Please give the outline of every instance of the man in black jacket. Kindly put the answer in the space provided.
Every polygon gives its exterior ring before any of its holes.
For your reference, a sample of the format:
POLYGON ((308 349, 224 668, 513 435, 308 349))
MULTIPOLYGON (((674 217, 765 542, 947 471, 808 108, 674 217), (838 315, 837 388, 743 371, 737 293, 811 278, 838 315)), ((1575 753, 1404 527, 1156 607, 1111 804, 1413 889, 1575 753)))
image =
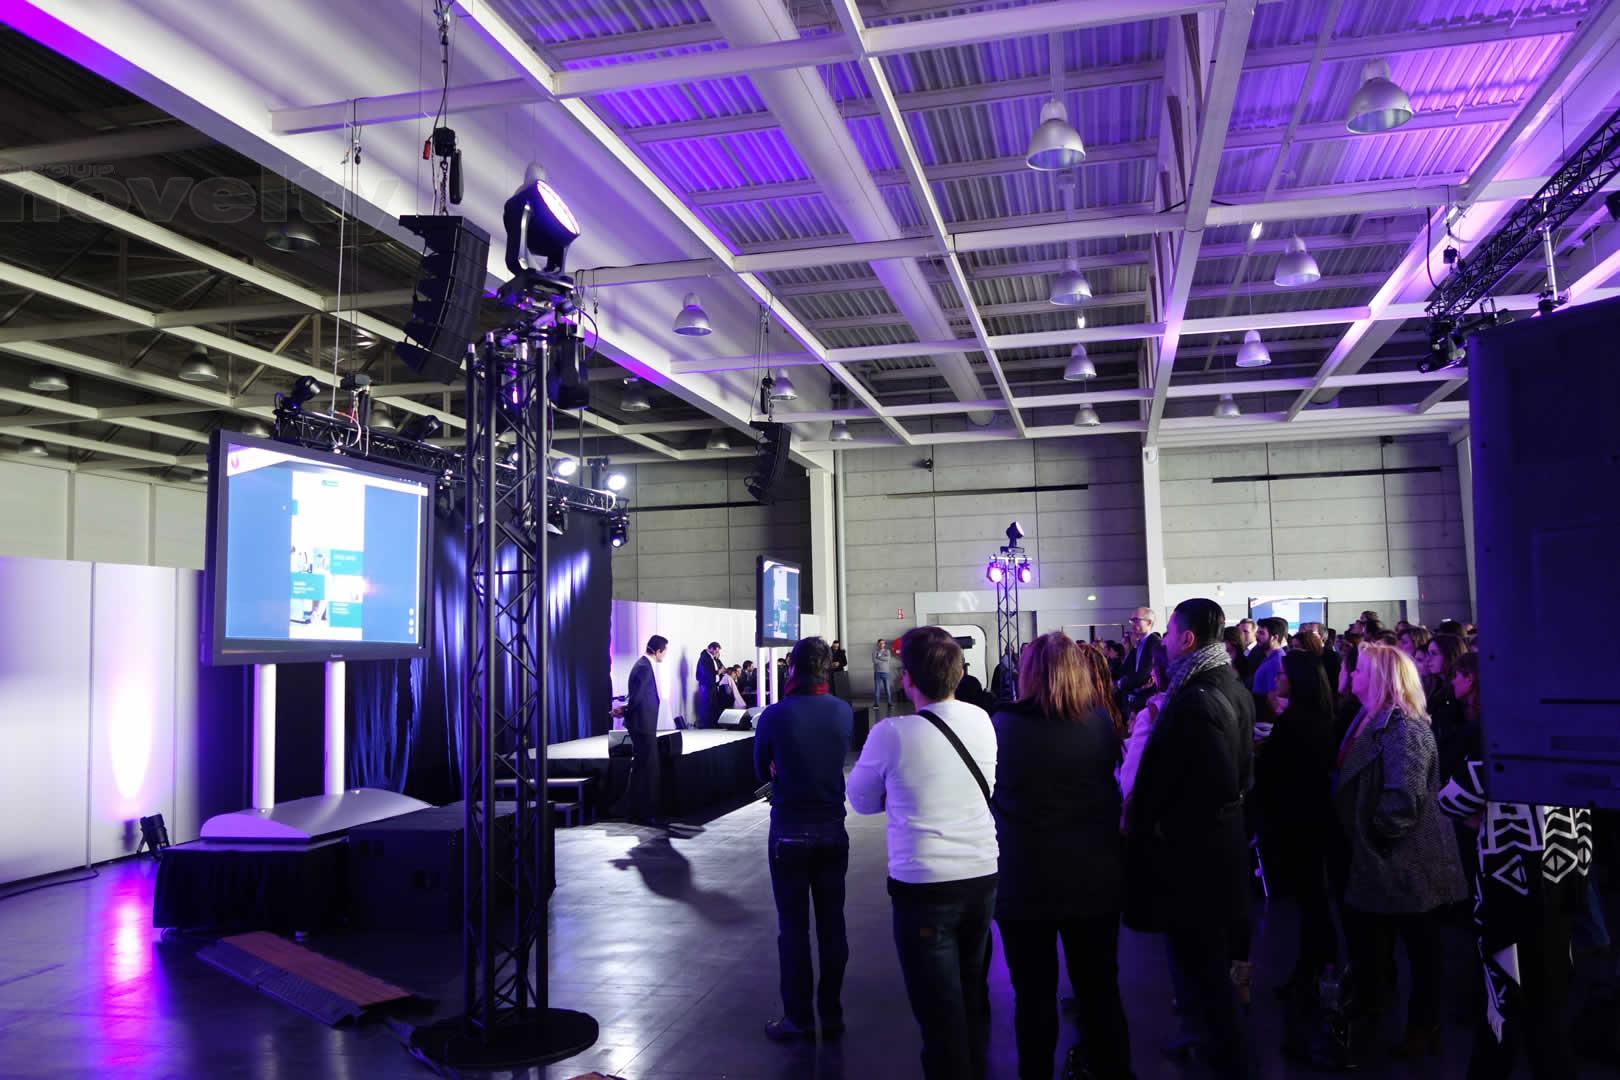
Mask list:
POLYGON ((668 643, 665 637, 654 634, 648 641, 645 655, 636 661, 629 676, 628 693, 622 712, 633 754, 629 791, 629 818, 642 824, 661 824, 660 792, 657 731, 661 701, 653 666, 663 661, 668 643))
POLYGON ((1252 1070, 1230 974, 1230 927, 1249 917, 1249 852, 1243 817, 1243 797, 1252 779, 1253 700, 1233 670, 1223 644, 1224 612, 1212 599, 1191 599, 1179 604, 1169 622, 1165 642, 1169 658, 1167 698, 1144 751, 1126 815, 1127 893, 1125 924, 1135 930, 1168 933, 1172 958, 1185 980, 1190 1015, 1201 1022, 1211 1065, 1219 1078, 1244 1078, 1252 1070))
POLYGON ((1128 710, 1127 715, 1133 714, 1145 697, 1152 671, 1152 660, 1155 649, 1161 641, 1161 636, 1153 631, 1155 619, 1153 610, 1144 606, 1133 611, 1127 636, 1127 651, 1120 667, 1120 673, 1116 683, 1121 707, 1128 710))
POLYGON ((711 641, 700 656, 697 664, 696 685, 696 727, 708 728, 713 726, 719 711, 716 691, 723 666, 720 660, 720 643, 711 641))
POLYGON ((783 1017, 766 1023, 766 1036, 776 1041, 814 1037, 818 1012, 823 1037, 834 1037, 844 1030, 840 990, 849 953, 844 918, 845 880, 849 858, 849 842, 845 827, 844 761, 851 743, 853 722, 851 705, 829 693, 831 652, 824 638, 801 639, 791 652, 789 693, 761 714, 754 742, 757 777, 772 784, 769 864, 779 923, 779 957, 783 1017), (810 943, 810 912, 814 907, 821 983, 814 995, 810 943))

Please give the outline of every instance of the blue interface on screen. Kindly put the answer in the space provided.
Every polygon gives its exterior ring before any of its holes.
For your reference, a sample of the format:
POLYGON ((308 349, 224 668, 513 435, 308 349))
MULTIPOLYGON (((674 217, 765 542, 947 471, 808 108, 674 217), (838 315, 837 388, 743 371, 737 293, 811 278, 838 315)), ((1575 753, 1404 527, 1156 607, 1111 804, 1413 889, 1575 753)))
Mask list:
POLYGON ((229 445, 223 468, 227 510, 225 564, 221 569, 226 576, 225 637, 232 639, 419 644, 424 506, 430 492, 426 484, 331 467, 264 448, 229 445))
POLYGON ((800 570, 796 568, 767 560, 764 564, 761 611, 764 622, 763 636, 772 639, 798 640, 800 633, 800 570))
POLYGON ((1287 621, 1290 632, 1297 632, 1302 623, 1311 622, 1326 623, 1327 598, 1290 597, 1286 598, 1250 598, 1250 617, 1256 619, 1279 617, 1287 621))

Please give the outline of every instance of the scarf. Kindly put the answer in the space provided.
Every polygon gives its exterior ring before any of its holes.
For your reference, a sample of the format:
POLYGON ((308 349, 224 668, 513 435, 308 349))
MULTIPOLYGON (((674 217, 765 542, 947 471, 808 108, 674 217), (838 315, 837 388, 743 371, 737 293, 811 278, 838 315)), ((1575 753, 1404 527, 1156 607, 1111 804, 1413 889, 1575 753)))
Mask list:
POLYGON ((1181 655, 1171 662, 1167 672, 1168 680, 1166 699, 1172 698, 1187 680, 1207 670, 1231 664, 1223 642, 1217 641, 1211 644, 1181 655))

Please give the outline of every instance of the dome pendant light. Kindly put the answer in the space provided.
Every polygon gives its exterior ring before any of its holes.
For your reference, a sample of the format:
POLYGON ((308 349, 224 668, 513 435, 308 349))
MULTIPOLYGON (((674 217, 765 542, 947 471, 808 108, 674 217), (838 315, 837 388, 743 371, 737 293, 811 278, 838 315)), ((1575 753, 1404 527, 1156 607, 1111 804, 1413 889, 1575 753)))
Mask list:
POLYGON ((191 383, 210 383, 219 381, 219 376, 205 349, 199 347, 190 354, 177 373, 179 380, 191 383))
POLYGON ((1102 423, 1099 415, 1093 406, 1088 404, 1080 407, 1075 416, 1074 425, 1082 427, 1095 427, 1102 423))
POLYGON ((373 408, 369 426, 372 431, 392 432, 397 430, 397 423, 392 413, 388 408, 379 406, 373 408))
POLYGON ((846 421, 838 420, 832 423, 829 434, 830 441, 837 442, 851 441, 853 437, 847 426, 846 421))
POLYGON ((1086 153, 1080 134, 1068 122, 1067 111, 1061 101, 1054 97, 1046 102, 1041 109, 1039 125, 1032 136, 1026 152, 1026 162, 1030 168, 1042 171, 1059 171, 1077 166, 1085 160, 1086 153))
POLYGON ((785 373, 775 377, 770 393, 772 399, 787 401, 796 400, 797 396, 796 388, 789 375, 785 373))
POLYGON ((627 379, 625 387, 621 397, 621 410, 627 413, 647 412, 651 408, 650 401, 636 379, 627 379))
POLYGON ((696 293, 689 293, 684 296, 682 309, 674 320, 673 329, 675 333, 685 336, 706 336, 712 332, 709 320, 696 293))
POLYGON ((1235 365, 1240 368, 1255 368, 1270 365, 1271 358, 1258 330, 1251 329, 1246 331, 1243 342, 1238 351, 1235 365))
POLYGON ((721 428, 710 432, 706 440, 705 449, 711 451, 726 451, 732 448, 728 433, 721 428))
POLYGON ((51 456, 49 451, 45 444, 36 440, 25 440, 20 444, 19 452, 24 455, 38 457, 47 457, 51 456))
POLYGON ((1379 133, 1393 130, 1409 122, 1414 114, 1409 96, 1401 87, 1392 81, 1388 61, 1377 59, 1365 63, 1362 72, 1362 84, 1350 101, 1347 120, 1347 129, 1358 134, 1379 133))
POLYGON ((1071 307, 1080 305, 1092 298, 1091 286, 1079 268, 1077 259, 1069 259, 1064 270, 1054 278, 1049 295, 1049 302, 1054 305, 1071 307))
POLYGON ((1097 374, 1094 364, 1090 359, 1083 344, 1076 344, 1072 350, 1070 359, 1064 370, 1063 377, 1065 381, 1083 381, 1095 378, 1097 374))
POLYGON ((1303 240, 1297 236, 1293 236, 1289 241, 1284 255, 1279 259, 1273 282, 1280 287, 1294 287, 1312 284, 1320 280, 1321 274, 1318 264, 1309 253, 1303 240))
POLYGON ((68 381, 60 372, 46 369, 36 373, 29 378, 27 385, 29 390, 40 393, 58 393, 67 391, 69 387, 68 381))
POLYGON ((1241 416, 1241 411, 1232 394, 1222 394, 1214 410, 1213 416, 1220 418, 1236 418, 1241 416))

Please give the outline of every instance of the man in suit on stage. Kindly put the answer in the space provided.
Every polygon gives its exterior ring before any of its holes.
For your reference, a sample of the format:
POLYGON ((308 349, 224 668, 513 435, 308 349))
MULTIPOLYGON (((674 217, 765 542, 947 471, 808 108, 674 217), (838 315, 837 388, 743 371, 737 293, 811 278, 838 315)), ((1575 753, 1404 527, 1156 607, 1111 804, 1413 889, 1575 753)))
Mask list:
POLYGON ((718 642, 711 641, 698 659, 696 679, 696 700, 697 714, 694 725, 699 728, 713 727, 718 713, 716 689, 723 666, 720 660, 721 647, 718 642))
POLYGON ((668 645, 667 638, 654 634, 648 641, 645 655, 636 661, 629 676, 628 694, 622 713, 632 747, 633 759, 629 788, 629 818, 641 824, 661 824, 661 813, 657 731, 661 701, 653 665, 663 661, 668 645))

